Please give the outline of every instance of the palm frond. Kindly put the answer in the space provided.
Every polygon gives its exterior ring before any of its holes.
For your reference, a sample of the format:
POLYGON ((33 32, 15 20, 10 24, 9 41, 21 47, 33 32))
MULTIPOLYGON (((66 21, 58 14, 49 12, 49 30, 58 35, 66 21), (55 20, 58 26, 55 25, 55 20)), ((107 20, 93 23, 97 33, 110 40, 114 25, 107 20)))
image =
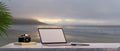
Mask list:
POLYGON ((6 32, 8 28, 12 21, 12 17, 9 11, 9 10, 4 3, 0 2, 0 36, 4 35, 8 35, 7 34, 6 32))

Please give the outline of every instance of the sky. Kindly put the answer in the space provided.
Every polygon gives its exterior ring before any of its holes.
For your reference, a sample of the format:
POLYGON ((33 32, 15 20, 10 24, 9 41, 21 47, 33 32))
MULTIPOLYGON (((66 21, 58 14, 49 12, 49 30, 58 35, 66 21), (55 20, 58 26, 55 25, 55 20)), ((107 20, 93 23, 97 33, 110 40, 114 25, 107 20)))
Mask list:
POLYGON ((76 25, 120 25, 120 0, 0 0, 3 1, 5 3, 10 10, 11 13, 14 18, 19 19, 35 19, 37 21, 46 23, 51 24, 60 24, 71 25, 69 24, 76 25))

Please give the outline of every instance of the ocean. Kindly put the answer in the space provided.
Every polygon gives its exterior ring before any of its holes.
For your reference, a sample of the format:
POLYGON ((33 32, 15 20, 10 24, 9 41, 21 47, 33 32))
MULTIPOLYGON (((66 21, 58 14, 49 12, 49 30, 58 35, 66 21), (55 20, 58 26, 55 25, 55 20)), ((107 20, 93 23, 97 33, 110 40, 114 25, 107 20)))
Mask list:
POLYGON ((63 25, 65 26, 58 25, 60 26, 56 25, 10 25, 10 27, 7 32, 8 34, 8 36, 4 36, 4 38, 1 38, 0 36, 0 46, 3 46, 13 42, 17 42, 18 41, 18 37, 21 35, 25 34, 29 34, 31 36, 32 40, 32 41, 39 42, 40 42, 40 36, 39 38, 38 28, 63 28, 66 38, 67 41, 70 42, 74 42, 89 43, 119 43, 120 41, 120 26, 108 26, 110 25, 102 26, 91 26, 77 25, 63 25))

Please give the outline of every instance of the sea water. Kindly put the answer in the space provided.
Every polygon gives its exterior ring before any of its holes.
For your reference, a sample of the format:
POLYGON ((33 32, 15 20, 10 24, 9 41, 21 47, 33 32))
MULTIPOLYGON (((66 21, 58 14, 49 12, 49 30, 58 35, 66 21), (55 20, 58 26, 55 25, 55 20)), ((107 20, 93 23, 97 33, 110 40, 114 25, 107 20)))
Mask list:
POLYGON ((11 25, 7 32, 8 34, 8 36, 4 36, 4 38, 0 38, 0 46, 1 46, 5 45, 9 43, 16 42, 18 41, 18 36, 22 35, 23 34, 29 34, 31 36, 32 40, 32 41, 39 42, 40 42, 40 36, 39 38, 38 28, 63 28, 66 39, 68 42, 78 42, 93 43, 119 43, 120 41, 120 26, 108 26, 110 25, 104 26, 94 26, 96 25, 92 26, 90 26, 86 25, 88 26, 78 25, 66 25, 62 26, 54 25, 11 25))

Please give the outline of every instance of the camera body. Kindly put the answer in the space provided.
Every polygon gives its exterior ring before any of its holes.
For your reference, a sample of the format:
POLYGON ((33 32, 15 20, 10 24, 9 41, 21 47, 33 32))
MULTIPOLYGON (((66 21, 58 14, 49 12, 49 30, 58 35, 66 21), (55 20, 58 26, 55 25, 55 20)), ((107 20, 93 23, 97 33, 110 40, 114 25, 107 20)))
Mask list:
POLYGON ((31 38, 28 34, 24 34, 24 35, 19 36, 18 41, 19 42, 31 42, 31 38))

